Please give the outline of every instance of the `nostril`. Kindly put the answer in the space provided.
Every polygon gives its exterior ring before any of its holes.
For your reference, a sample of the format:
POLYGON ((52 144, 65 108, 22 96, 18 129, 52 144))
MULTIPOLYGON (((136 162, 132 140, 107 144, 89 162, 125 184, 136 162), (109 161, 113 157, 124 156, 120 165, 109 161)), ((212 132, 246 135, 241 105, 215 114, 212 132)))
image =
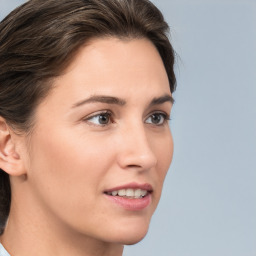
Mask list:
POLYGON ((133 151, 122 151, 119 153, 118 160, 119 165, 124 169, 131 169, 143 171, 144 170, 149 170, 157 165, 157 159, 153 152, 149 151, 141 153, 135 150, 133 151))

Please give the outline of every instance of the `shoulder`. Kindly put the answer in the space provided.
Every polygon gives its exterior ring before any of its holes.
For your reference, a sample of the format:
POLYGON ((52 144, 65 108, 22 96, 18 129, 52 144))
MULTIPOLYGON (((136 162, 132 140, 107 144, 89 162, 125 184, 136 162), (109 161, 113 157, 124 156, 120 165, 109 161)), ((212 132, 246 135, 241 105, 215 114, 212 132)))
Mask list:
POLYGON ((0 256, 10 256, 10 255, 5 249, 1 243, 0 244, 0 256))

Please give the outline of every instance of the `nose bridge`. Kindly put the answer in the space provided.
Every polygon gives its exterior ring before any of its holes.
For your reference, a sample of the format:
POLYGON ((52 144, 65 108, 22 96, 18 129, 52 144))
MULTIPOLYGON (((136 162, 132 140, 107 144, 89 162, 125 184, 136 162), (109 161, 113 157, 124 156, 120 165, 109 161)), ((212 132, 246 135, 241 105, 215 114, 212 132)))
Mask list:
POLYGON ((124 168, 131 167, 136 167, 145 170, 149 169, 155 166, 157 162, 157 159, 154 153, 153 148, 151 148, 150 139, 146 132, 145 126, 144 126, 143 122, 137 122, 139 123, 134 123, 125 128, 122 132, 122 146, 120 152, 120 163, 124 168))

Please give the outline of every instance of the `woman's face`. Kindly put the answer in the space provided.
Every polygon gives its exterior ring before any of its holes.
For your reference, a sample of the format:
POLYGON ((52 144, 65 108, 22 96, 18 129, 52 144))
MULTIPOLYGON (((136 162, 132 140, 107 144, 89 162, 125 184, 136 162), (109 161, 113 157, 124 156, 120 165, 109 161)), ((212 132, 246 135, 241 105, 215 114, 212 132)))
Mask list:
POLYGON ((173 142, 167 119, 171 112, 172 100, 167 75, 161 59, 155 47, 147 39, 121 40, 114 38, 92 40, 90 44, 80 50, 77 56, 64 74, 54 80, 54 88, 38 107, 35 116, 35 126, 29 141, 29 159, 26 164, 27 168, 27 180, 31 196, 36 204, 46 223, 57 226, 63 230, 71 230, 97 240, 127 244, 137 243, 147 232, 151 217, 159 201, 164 179, 172 159, 173 151, 173 142))

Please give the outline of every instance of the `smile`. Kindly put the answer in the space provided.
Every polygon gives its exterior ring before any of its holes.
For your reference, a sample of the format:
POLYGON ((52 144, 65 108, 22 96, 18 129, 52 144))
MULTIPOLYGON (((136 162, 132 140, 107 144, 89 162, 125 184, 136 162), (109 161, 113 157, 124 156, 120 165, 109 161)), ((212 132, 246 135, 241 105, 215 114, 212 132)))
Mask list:
POLYGON ((149 192, 150 191, 140 189, 136 189, 128 188, 129 189, 125 189, 115 190, 111 192, 107 192, 106 191, 107 195, 114 196, 116 196, 128 198, 132 199, 134 198, 136 199, 145 197, 149 192))
POLYGON ((140 185, 136 183, 131 183, 126 185, 107 190, 104 193, 107 199, 109 200, 120 207, 126 210, 133 211, 139 211, 144 209, 148 207, 151 203, 153 190, 151 185, 147 184, 140 185))

